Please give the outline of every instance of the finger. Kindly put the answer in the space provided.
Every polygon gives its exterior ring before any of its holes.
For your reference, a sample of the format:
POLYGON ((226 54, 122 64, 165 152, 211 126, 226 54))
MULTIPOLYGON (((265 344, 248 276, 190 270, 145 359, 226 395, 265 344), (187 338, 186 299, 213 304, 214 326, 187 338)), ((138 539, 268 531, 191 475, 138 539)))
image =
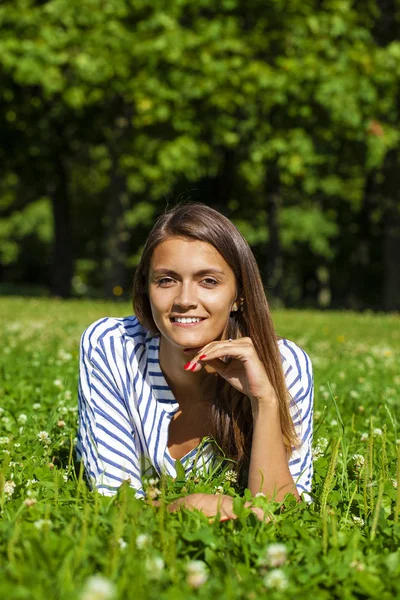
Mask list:
POLYGON ((237 344, 228 343, 226 344, 220 345, 217 347, 211 348, 207 352, 199 353, 191 360, 192 364, 196 362, 207 362, 211 360, 225 358, 225 357, 236 358, 240 360, 248 359, 251 355, 251 349, 244 344, 239 345, 237 344))

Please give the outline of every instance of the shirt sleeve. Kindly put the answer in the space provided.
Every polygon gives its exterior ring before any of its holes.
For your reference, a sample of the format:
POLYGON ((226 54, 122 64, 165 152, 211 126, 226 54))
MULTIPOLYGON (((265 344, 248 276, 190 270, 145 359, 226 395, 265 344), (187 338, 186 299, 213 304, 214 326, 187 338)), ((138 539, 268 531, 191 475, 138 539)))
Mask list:
POLYGON ((78 394, 78 416, 77 455, 83 462, 87 479, 92 488, 97 488, 102 495, 110 496, 115 495, 124 480, 129 480, 129 485, 137 491, 136 497, 143 497, 139 457, 128 407, 128 393, 126 371, 123 348, 123 341, 118 330, 118 323, 110 319, 104 319, 96 322, 87 328, 81 337, 78 394))
POLYGON ((293 451, 289 461, 289 469, 294 480, 298 491, 305 501, 311 502, 310 496, 313 472, 312 450, 313 430, 313 415, 314 385, 312 364, 308 355, 294 343, 284 339, 280 345, 281 354, 284 358, 283 366, 287 388, 291 395, 290 412, 300 444, 298 448, 293 451))

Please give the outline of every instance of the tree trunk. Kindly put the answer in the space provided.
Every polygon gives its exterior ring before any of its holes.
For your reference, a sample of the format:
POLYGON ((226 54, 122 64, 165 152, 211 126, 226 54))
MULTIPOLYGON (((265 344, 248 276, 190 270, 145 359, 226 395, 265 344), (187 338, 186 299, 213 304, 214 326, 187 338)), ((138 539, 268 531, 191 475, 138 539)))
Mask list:
POLYGON ((121 171, 119 163, 124 140, 132 134, 131 120, 132 116, 130 107, 122 106, 118 108, 120 116, 116 118, 109 146, 112 164, 111 182, 109 190, 108 203, 106 209, 104 247, 105 251, 104 268, 104 293, 106 298, 113 299, 126 296, 129 284, 126 264, 129 244, 129 232, 125 222, 125 213, 129 206, 129 198, 125 174, 121 171))
POLYGON ((281 299, 283 268, 283 258, 280 237, 280 231, 279 216, 281 204, 281 200, 279 178, 276 168, 269 170, 266 181, 266 194, 267 222, 269 234, 269 238, 267 246, 266 277, 267 289, 274 299, 281 299))
POLYGON ((52 265, 51 292, 53 296, 58 296, 64 298, 69 298, 71 294, 72 277, 74 268, 72 242, 72 229, 71 210, 68 186, 68 180, 65 162, 62 156, 55 157, 56 171, 56 183, 50 194, 52 203, 54 230, 54 237, 52 255, 52 265))
POLYGON ((384 217, 383 246, 384 279, 383 286, 383 302, 384 310, 389 311, 400 311, 400 203, 393 200, 394 201, 388 202, 384 217))
POLYGON ((106 215, 105 231, 104 290, 105 297, 110 299, 117 298, 126 294, 128 286, 126 261, 128 249, 129 235, 124 219, 125 211, 128 207, 128 195, 126 187, 126 179, 124 175, 118 172, 118 159, 114 156, 112 169, 113 170, 106 215))

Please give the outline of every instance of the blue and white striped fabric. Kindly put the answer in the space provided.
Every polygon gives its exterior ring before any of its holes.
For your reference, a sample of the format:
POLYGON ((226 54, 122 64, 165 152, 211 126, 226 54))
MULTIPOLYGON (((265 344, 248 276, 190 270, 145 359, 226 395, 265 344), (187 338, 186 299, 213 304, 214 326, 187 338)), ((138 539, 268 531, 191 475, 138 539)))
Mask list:
MULTIPOLYGON (((175 460, 171 457, 167 446, 169 423, 179 407, 162 373, 158 358, 160 337, 151 335, 134 316, 124 318, 105 318, 97 321, 88 327, 82 335, 80 351, 80 372, 78 393, 79 403, 79 421, 77 441, 77 458, 83 462, 87 479, 93 488, 97 488, 101 494, 109 496, 114 495, 123 481, 129 478, 131 487, 137 490, 137 497, 143 497, 142 477, 154 471, 176 477, 175 460)), ((282 339, 279 343, 286 383, 292 397, 290 409, 301 444, 300 448, 292 453, 289 463, 289 468, 300 493, 306 492, 305 499, 311 489, 312 471, 312 458, 313 378, 311 362, 307 354, 291 341, 282 339)), ((213 444, 209 442, 202 445, 201 453, 197 447, 180 459, 184 466, 187 474, 195 467, 208 469, 215 456, 213 444)))

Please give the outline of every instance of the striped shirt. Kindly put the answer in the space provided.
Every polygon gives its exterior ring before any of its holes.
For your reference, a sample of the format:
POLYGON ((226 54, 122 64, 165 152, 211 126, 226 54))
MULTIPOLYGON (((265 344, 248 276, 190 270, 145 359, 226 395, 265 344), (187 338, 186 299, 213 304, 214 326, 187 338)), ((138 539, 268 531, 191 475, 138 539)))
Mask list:
MULTIPOLYGON (((137 490, 136 497, 143 497, 142 478, 156 472, 159 476, 162 472, 176 478, 175 460, 171 456, 168 449, 168 430, 170 422, 179 406, 162 373, 159 361, 160 335, 154 336, 140 324, 135 315, 123 318, 103 318, 90 325, 82 335, 80 349, 80 368, 78 392, 78 409, 79 420, 76 451, 78 460, 82 459, 88 483, 102 494, 108 496, 114 495, 123 481, 128 479, 130 486, 137 490)), ((305 492, 304 498, 309 500, 313 468, 311 448, 313 429, 313 376, 311 362, 307 354, 292 341, 281 339, 278 343, 287 387, 291 395, 290 411, 301 446, 290 455, 289 468, 300 494, 305 492)), ((192 450, 180 459, 187 475, 195 468, 208 469, 215 457, 214 445, 209 441, 192 450)))

